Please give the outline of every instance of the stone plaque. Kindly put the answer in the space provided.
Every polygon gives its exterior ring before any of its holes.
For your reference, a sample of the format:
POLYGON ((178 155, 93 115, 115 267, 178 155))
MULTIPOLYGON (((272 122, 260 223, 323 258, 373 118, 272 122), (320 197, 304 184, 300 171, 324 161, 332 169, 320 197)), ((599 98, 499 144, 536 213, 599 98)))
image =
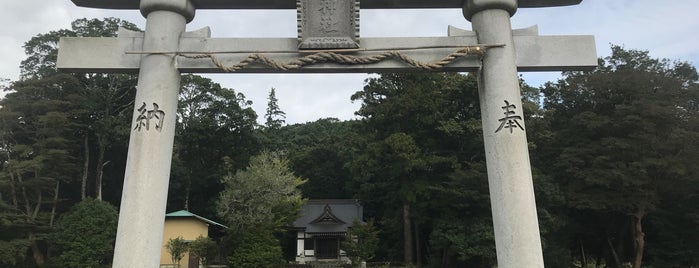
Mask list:
POLYGON ((359 14, 360 4, 359 0, 297 0, 299 49, 350 49, 359 48, 359 14))

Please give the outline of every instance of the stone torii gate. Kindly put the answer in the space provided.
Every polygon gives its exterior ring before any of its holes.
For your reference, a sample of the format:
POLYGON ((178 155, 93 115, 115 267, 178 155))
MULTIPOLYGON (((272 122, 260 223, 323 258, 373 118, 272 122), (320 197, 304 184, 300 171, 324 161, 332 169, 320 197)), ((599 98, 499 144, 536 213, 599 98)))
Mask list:
POLYGON ((122 31, 117 38, 61 38, 58 60, 58 69, 74 72, 140 72, 138 82, 113 264, 116 268, 158 267, 175 129, 177 101, 181 72, 284 72, 307 73, 334 72, 385 72, 429 70, 438 71, 478 71, 480 102, 498 263, 498 267, 544 267, 517 71, 589 70, 597 65, 594 38, 590 36, 538 36, 536 28, 513 31, 509 20, 519 7, 548 7, 580 4, 581 0, 362 0, 279 0, 72 0, 77 6, 116 9, 139 9, 147 20, 145 33, 122 31), (450 28, 448 37, 402 38, 359 38, 359 8, 378 9, 424 8, 462 8, 465 18, 472 22, 474 32, 450 28), (185 25, 195 17, 195 9, 298 9, 299 38, 211 38, 208 29, 185 33, 185 25))

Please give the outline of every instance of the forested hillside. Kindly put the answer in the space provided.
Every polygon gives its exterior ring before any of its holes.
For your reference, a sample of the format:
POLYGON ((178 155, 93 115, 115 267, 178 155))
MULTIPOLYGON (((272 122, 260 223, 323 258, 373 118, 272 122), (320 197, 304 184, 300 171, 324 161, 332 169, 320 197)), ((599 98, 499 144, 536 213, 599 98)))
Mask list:
MULTIPOLYGON (((364 206, 365 220, 372 220, 378 232, 378 246, 373 259, 423 267, 494 267, 496 260, 476 80, 472 74, 446 73, 389 73, 367 80, 364 87, 348 98, 360 103, 359 120, 348 121, 326 118, 303 124, 286 125, 274 89, 270 90, 266 115, 257 115, 244 95, 198 75, 183 74, 168 200, 168 212, 185 209, 236 228, 213 235, 221 250, 218 259, 242 267, 240 254, 279 261, 291 251, 284 228, 297 214, 303 199, 358 199, 364 206), (258 224, 238 213, 253 204, 266 204, 258 224), (262 195, 251 192, 263 186, 278 194, 262 195), (265 124, 258 124, 258 116, 263 116, 265 124), (255 249, 267 252, 258 256, 255 249)), ((699 114, 699 76, 695 67, 686 62, 652 58, 648 52, 612 46, 612 54, 600 59, 600 67, 590 72, 566 72, 561 79, 535 89, 522 82, 523 102, 546 267, 694 267, 699 265, 699 114)), ((24 45, 27 57, 21 66, 22 77, 3 89, 8 93, 0 102, 0 267, 109 267, 114 238, 89 229, 116 231, 116 215, 120 201, 137 77, 124 74, 68 74, 55 71, 57 44, 59 36, 115 36, 118 26, 136 30, 136 25, 110 17, 103 20, 76 20, 70 29, 36 35, 24 45)))

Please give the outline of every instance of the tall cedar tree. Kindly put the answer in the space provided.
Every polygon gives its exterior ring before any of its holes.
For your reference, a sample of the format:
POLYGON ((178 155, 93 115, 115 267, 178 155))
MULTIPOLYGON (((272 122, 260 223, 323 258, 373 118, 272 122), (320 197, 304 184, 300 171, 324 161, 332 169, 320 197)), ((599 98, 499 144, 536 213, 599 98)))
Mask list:
MULTIPOLYGON (((412 73, 408 74, 383 74, 379 77, 369 79, 363 90, 354 94, 351 99, 362 101, 362 106, 357 114, 363 117, 363 128, 361 132, 366 138, 366 142, 357 145, 360 151, 351 163, 352 171, 358 186, 358 197, 363 200, 367 208, 367 216, 376 218, 382 234, 379 255, 392 259, 402 259, 407 263, 424 263, 425 257, 434 253, 429 259, 437 263, 455 256, 447 251, 449 244, 437 249, 430 241, 436 224, 441 216, 454 215, 446 212, 453 208, 453 204, 448 204, 443 211, 438 206, 441 194, 433 186, 448 183, 456 171, 467 166, 462 164, 466 162, 480 162, 483 158, 476 82, 473 77, 459 74, 441 73, 412 73)), ((448 218, 441 222, 453 222, 456 218, 448 218)), ((469 173, 475 170, 466 169, 469 173)))
POLYGON ((276 98, 275 88, 272 88, 269 93, 268 98, 268 102, 265 117, 266 121, 265 126, 270 129, 279 129, 284 124, 286 116, 285 112, 282 111, 279 106, 277 96, 276 98))

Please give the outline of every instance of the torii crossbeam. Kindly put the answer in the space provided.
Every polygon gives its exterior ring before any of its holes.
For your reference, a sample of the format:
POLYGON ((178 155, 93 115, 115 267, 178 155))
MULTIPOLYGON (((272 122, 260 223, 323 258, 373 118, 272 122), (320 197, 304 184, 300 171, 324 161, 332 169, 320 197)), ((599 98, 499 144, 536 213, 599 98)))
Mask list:
MULTIPOLYGON (((263 55, 280 63, 292 62, 310 53, 299 50, 297 38, 211 38, 208 28, 197 31, 185 33, 181 36, 178 50, 168 51, 143 51, 144 33, 121 30, 118 38, 91 38, 77 37, 61 38, 59 56, 59 68, 64 71, 75 72, 105 72, 138 73, 141 57, 146 54, 162 53, 179 56, 175 58, 178 70, 184 73, 222 73, 229 72, 220 67, 232 66, 244 60, 253 54, 263 55), (83 57, 86 50, 102 57, 83 57), (222 66, 218 66, 211 58, 215 58, 222 66), (195 56, 207 56, 203 58, 190 58, 195 56)), ((593 37, 584 35, 570 36, 539 36, 535 28, 513 37, 517 55, 516 64, 519 71, 560 71, 589 69, 597 64, 593 37)), ((483 54, 489 47, 480 45, 474 32, 458 31, 452 27, 448 37, 376 38, 361 38, 362 48, 349 55, 356 57, 370 57, 393 51, 399 52, 417 61, 426 63, 438 61, 456 51, 471 48, 471 53, 478 54, 477 49, 483 49, 483 54)), ((361 73, 384 72, 419 71, 419 67, 412 66, 396 58, 369 64, 344 64, 331 62, 308 65, 298 69, 282 70, 257 62, 235 71, 245 73, 274 73, 281 72, 304 73, 361 73)), ((463 55, 440 68, 433 69, 440 71, 477 71, 481 66, 480 57, 463 55)))
POLYGON ((581 0, 364 0, 235 0, 72 0, 77 6, 119 9, 139 9, 147 19, 145 34, 123 31, 115 38, 61 38, 57 65, 60 70, 75 72, 139 72, 139 76, 119 220, 113 268, 158 267, 174 137, 176 108, 181 72, 294 72, 298 73, 432 71, 478 71, 479 92, 498 264, 502 268, 527 267, 544 267, 517 71, 589 70, 597 65, 593 36, 539 36, 535 28, 512 32, 510 21, 518 7, 548 7, 580 4, 581 0), (361 38, 351 29, 358 29, 358 8, 462 8, 465 18, 472 22, 474 32, 451 29, 449 36, 418 38, 361 38), (185 33, 185 25, 194 18, 195 9, 295 9, 299 10, 299 38, 211 38, 208 29, 185 33), (335 13, 344 8, 356 13, 335 13))

